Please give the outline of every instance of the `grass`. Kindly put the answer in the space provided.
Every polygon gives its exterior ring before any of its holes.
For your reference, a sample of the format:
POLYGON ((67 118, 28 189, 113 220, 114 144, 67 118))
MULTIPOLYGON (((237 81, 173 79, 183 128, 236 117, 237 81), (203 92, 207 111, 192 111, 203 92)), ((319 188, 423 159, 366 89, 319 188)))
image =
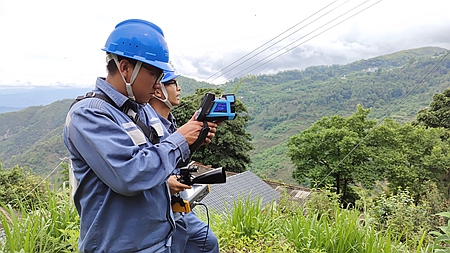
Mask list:
POLYGON ((2 205, 3 211, 1 217, 2 224, 6 239, 1 242, 1 248, 2 252, 22 252, 26 253, 30 252, 76 252, 79 226, 79 218, 74 206, 69 199, 67 190, 56 191, 48 189, 48 200, 35 203, 26 203, 26 200, 19 201, 19 206, 18 210, 13 209, 10 205, 2 205))
MULTIPOLYGON (((365 213, 354 209, 343 209, 332 199, 323 205, 319 202, 324 199, 317 198, 309 205, 298 205, 285 200, 263 207, 259 198, 253 201, 249 199, 240 198, 223 213, 212 213, 210 223, 212 229, 219 240, 222 253, 258 253, 262 252, 291 253, 299 252, 312 253, 377 253, 381 252, 388 253, 406 252, 425 253, 450 253, 450 222, 445 226, 441 226, 438 231, 423 234, 421 240, 415 243, 416 247, 412 250, 407 241, 401 241, 402 234, 393 233, 392 226, 379 230, 375 220, 365 213), (430 244, 424 239, 430 235, 436 239, 430 244)), ((70 201, 67 189, 54 190, 48 189, 48 196, 38 203, 19 202, 19 210, 14 210, 11 206, 3 205, 3 212, 0 212, 4 233, 4 238, 0 240, 0 252, 16 253, 47 252, 76 252, 79 227, 79 218, 74 206, 70 201)), ((450 212, 436 214, 445 219, 450 218, 450 212)), ((196 210, 200 217, 205 220, 206 216, 202 210, 196 210)))

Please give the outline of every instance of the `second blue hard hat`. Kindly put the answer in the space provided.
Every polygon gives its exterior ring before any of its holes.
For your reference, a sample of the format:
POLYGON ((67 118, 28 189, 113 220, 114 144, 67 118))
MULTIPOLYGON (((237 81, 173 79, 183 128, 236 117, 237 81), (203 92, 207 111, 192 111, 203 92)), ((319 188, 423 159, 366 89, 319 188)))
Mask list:
POLYGON ((180 76, 180 74, 175 74, 175 72, 173 71, 164 71, 164 76, 162 80, 161 79, 161 83, 164 83, 174 79, 180 76))

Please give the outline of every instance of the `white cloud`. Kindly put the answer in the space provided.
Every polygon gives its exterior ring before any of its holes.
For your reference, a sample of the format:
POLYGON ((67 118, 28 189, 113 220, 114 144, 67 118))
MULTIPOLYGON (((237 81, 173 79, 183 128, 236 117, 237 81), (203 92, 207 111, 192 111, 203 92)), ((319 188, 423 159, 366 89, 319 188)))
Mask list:
POLYGON ((204 80, 327 5, 331 4, 322 18, 311 22, 317 15, 299 25, 284 36, 304 26, 301 30, 254 58, 217 78, 214 82, 223 82, 227 79, 242 76, 254 68, 253 74, 268 73, 288 69, 297 69, 320 64, 340 64, 406 49, 427 46, 450 48, 450 17, 447 13, 450 3, 445 0, 413 1, 400 0, 382 1, 371 0, 366 3, 359 1, 320 1, 301 3, 289 0, 263 1, 250 0, 244 1, 231 0, 222 2, 203 0, 193 1, 173 0, 161 1, 137 0, 125 3, 117 0, 103 1, 18 0, 0 2, 0 33, 2 37, 0 43, 3 59, 0 63, 0 86, 15 85, 65 85, 92 86, 96 77, 105 75, 104 52, 100 50, 109 34, 117 23, 130 18, 142 18, 155 23, 163 29, 170 48, 171 61, 182 75, 204 80), (355 12, 341 18, 337 17, 361 3, 365 3, 357 10, 376 4, 363 12, 337 25, 339 21, 355 12), (321 34, 317 34, 333 24, 337 26, 321 34), (319 31, 315 30, 327 22, 331 22, 319 31), (271 56, 277 49, 281 51, 271 56), (294 43, 284 49, 289 43, 294 43), (276 58, 282 52, 286 53, 276 58))

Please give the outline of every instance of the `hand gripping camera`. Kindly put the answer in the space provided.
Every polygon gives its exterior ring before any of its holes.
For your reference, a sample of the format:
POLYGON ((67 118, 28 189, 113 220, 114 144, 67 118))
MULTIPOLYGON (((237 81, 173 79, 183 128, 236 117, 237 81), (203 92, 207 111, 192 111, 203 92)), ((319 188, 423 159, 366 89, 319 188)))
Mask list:
POLYGON ((226 181, 226 174, 225 170, 221 167, 217 168, 194 177, 192 173, 198 171, 198 166, 192 164, 192 163, 188 166, 180 169, 180 173, 178 181, 184 184, 192 186, 192 189, 187 189, 176 195, 172 197, 172 210, 175 212, 190 212, 194 206, 198 204, 210 191, 210 185, 208 184, 225 183, 226 181))
MULTIPOLYGON (((204 122, 203 126, 197 139, 190 147, 190 157, 192 157, 193 153, 203 144, 209 132, 208 122, 220 122, 226 120, 231 120, 235 119, 236 115, 235 110, 235 98, 234 94, 225 94, 218 98, 215 97, 215 94, 207 92, 203 98, 199 108, 196 116, 196 120, 204 122)), ((179 168, 187 166, 190 161, 190 158, 184 162, 180 162, 176 167, 179 168)))
POLYGON ((235 108, 235 98, 234 94, 226 94, 221 97, 216 99, 214 93, 206 93, 202 101, 196 117, 196 121, 203 121, 204 125, 200 133, 198 138, 190 147, 192 153, 200 147, 203 143, 207 136, 209 129, 207 122, 218 122, 226 120, 232 120, 236 117, 235 108))

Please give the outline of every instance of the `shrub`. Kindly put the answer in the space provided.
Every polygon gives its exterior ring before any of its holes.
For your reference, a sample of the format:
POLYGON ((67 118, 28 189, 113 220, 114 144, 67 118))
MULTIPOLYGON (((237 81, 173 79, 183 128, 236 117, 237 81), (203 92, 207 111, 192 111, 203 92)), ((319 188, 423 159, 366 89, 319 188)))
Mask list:
POLYGON ((398 188, 397 193, 382 193, 378 196, 373 197, 370 201, 364 200, 360 200, 365 203, 364 210, 364 215, 374 218, 376 222, 377 230, 382 231, 390 231, 396 238, 405 243, 411 248, 416 248, 421 240, 425 240, 426 244, 432 239, 428 236, 423 237, 424 233, 425 235, 432 229, 431 220, 431 216, 428 206, 424 203, 416 204, 408 189, 398 188))

